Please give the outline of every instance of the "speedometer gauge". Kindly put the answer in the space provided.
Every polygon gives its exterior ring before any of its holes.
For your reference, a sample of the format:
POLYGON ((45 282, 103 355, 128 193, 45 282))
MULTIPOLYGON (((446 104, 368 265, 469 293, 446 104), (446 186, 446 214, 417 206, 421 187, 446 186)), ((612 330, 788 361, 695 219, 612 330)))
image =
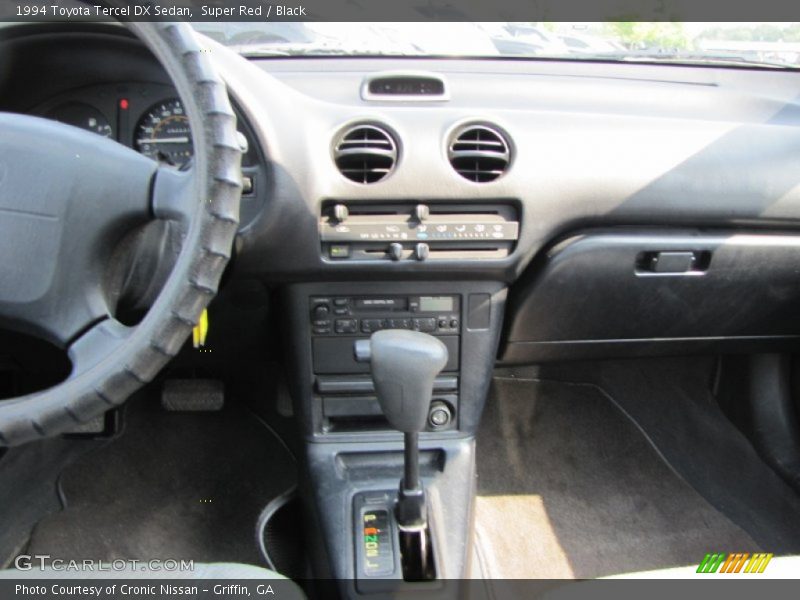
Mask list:
POLYGON ((178 167, 184 166, 193 156, 193 148, 192 137, 188 118, 179 99, 175 98, 161 102, 149 108, 139 122, 135 131, 134 141, 136 149, 143 154, 157 161, 178 167))

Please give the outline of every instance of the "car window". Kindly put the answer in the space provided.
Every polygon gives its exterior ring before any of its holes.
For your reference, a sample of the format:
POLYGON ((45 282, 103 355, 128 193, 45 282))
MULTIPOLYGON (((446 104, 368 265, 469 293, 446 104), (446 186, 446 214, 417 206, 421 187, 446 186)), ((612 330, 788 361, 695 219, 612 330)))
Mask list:
POLYGON ((548 23, 517 23, 513 22, 473 23, 468 22, 366 23, 262 22, 231 23, 226 22, 194 23, 196 29, 247 56, 403 55, 410 56, 441 56, 558 58, 568 60, 592 60, 695 64, 717 64, 782 68, 800 67, 800 23, 702 23, 658 22, 548 23))

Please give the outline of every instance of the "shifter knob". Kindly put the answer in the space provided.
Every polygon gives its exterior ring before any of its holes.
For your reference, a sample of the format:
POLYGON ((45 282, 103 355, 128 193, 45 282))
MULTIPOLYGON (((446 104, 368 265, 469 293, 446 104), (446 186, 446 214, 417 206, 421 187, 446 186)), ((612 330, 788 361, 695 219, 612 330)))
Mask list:
POLYGON ((421 332, 402 330, 382 330, 373 334, 370 339, 356 342, 355 357, 359 362, 370 362, 372 377, 381 407, 386 418, 395 429, 407 433, 419 432, 424 429, 432 396, 434 379, 449 361, 447 347, 437 338, 421 332))
POLYGON ((447 363, 448 353, 446 346, 439 340, 425 333, 403 330, 382 330, 373 334, 370 339, 357 341, 354 349, 356 361, 370 362, 372 376, 381 408, 390 425, 404 433, 404 472, 394 510, 400 537, 403 578, 410 581, 434 579, 435 570, 432 559, 428 523, 426 496, 419 470, 419 433, 424 429, 432 396, 434 379, 447 363))

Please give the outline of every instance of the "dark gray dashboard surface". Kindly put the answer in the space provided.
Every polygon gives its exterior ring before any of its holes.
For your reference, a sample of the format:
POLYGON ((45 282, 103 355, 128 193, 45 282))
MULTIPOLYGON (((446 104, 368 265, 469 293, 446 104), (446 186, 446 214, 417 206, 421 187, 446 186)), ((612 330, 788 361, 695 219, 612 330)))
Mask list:
MULTIPOLYGON (((566 235, 589 228, 626 226, 773 229, 790 232, 800 224, 800 174, 794 161, 800 150, 800 73, 775 70, 508 59, 332 58, 287 57, 247 60, 208 39, 207 44, 226 79, 266 167, 255 191, 264 201, 248 208, 250 225, 239 235, 237 270, 274 281, 382 279, 476 279, 514 282, 541 250, 566 235), (518 202, 521 208, 520 240, 515 252, 507 258, 466 261, 332 262, 320 257, 319 215, 322 202, 345 201, 352 205, 390 201, 448 203, 518 202), (378 183, 363 186, 343 178, 332 159, 332 140, 345 126, 360 122, 382 123, 398 137, 399 159, 393 174, 378 183), (509 172, 492 183, 475 184, 455 174, 447 159, 447 138, 461 123, 493 123, 509 134, 513 156, 509 172), (359 93, 365 76, 394 71, 431 73, 445 78, 450 100, 439 102, 364 101, 359 93)), ((54 31, 27 30, 4 53, 12 68, 3 88, 5 110, 32 111, 44 100, 78 87, 146 79, 154 84, 167 83, 152 59, 120 28, 100 27, 97 31, 59 30, 59 53, 51 53, 54 31)))
POLYGON ((800 152, 800 74, 777 71, 643 65, 500 60, 352 59, 269 59, 246 61, 215 45, 214 53, 238 102, 251 120, 272 162, 272 199, 260 222, 243 235, 239 269, 295 279, 322 276, 332 279, 368 278, 378 272, 388 278, 474 278, 513 281, 544 246, 569 232, 593 226, 684 226, 719 228, 793 228, 800 224, 800 173, 794 165, 800 152), (490 202, 494 200, 521 200, 522 207, 521 239, 516 251, 506 259, 465 262, 382 264, 330 264, 320 258, 317 227, 321 202, 333 199, 351 203, 414 199, 435 202, 490 202), (362 121, 382 123, 396 133, 400 143, 400 160, 394 172, 381 182, 366 186, 345 180, 330 159, 332 139, 345 125, 362 121), (469 121, 494 123, 511 135, 513 152, 511 169, 494 183, 474 184, 455 174, 446 158, 446 139, 455 127, 469 121), (447 79, 451 100, 442 102, 364 101, 359 94, 361 82, 368 73, 396 71, 431 71, 447 79))
MULTIPOLYGON (((800 73, 771 70, 556 61, 383 58, 312 58, 290 57, 248 60, 209 40, 207 46, 227 81, 258 164, 255 201, 242 202, 246 227, 240 232, 233 274, 271 282, 477 280, 511 283, 507 336, 510 341, 579 341, 586 338, 573 329, 553 334, 538 328, 514 337, 514 324, 530 323, 542 306, 522 310, 529 298, 555 297, 561 311, 571 316, 580 307, 558 301, 559 280, 540 281, 552 270, 545 265, 561 240, 600 230, 690 231, 690 235, 775 234, 794 236, 800 222, 800 176, 795 157, 800 155, 800 73), (510 257, 468 260, 336 261, 322 257, 319 231, 321 206, 342 201, 353 207, 391 202, 463 205, 509 203, 520 208, 520 240, 510 257), (379 183, 364 185, 346 179, 337 169, 332 156, 333 139, 347 126, 359 122, 380 123, 397 136, 399 159, 393 172, 379 183), (508 134, 512 152, 509 172, 491 183, 476 184, 461 178, 448 163, 447 144, 450 134, 463 123, 492 123, 508 134), (447 101, 378 101, 361 99, 364 77, 396 71, 433 74, 447 81, 447 101)), ((124 30, 105 28, 94 31, 43 32, 10 39, 4 55, 12 67, 1 88, 4 110, 34 112, 45 103, 110 86, 145 80, 164 97, 169 96, 163 73, 124 30), (53 39, 60 40, 58 55, 51 61, 53 39)), ((598 283, 588 291, 600 307, 618 290, 635 293, 634 286, 652 285, 619 265, 604 275, 595 262, 582 264, 598 283)), ((727 278, 746 294, 754 266, 740 262, 740 274, 727 278)), ((717 331, 712 312, 708 335, 758 335, 746 315, 742 331, 717 331)), ((696 280, 693 297, 712 301, 716 294, 696 280)), ((656 335, 668 331, 650 312, 621 319, 649 318, 656 335)), ((774 293, 769 306, 783 310, 790 297, 774 293)), ((679 306, 685 299, 666 281, 659 281, 679 306)), ((783 270, 792 268, 793 256, 789 251, 782 256, 783 270)), ((599 338, 617 340, 618 328, 610 328, 599 338)), ((772 335, 796 333, 778 327, 763 331, 772 335)), ((580 322, 566 317, 559 328, 580 322)))

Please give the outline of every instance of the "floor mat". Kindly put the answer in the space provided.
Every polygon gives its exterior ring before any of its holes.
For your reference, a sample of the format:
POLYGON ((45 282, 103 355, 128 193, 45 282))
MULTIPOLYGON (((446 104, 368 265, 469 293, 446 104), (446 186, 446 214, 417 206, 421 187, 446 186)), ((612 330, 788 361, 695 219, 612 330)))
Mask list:
POLYGON ((750 442, 723 413, 711 391, 716 371, 714 357, 692 357, 602 361, 542 367, 538 378, 583 383, 599 390, 630 417, 674 470, 714 507, 749 533, 766 551, 786 555, 800 553, 800 497, 758 454, 750 442))
POLYGON ((94 440, 51 438, 8 449, 0 460, 0 535, 0 569, 9 567, 15 558, 27 545, 34 526, 44 517, 61 509, 57 486, 58 477, 64 468, 83 454, 92 450, 102 443, 94 440))
POLYGON ((190 559, 200 562, 224 561, 263 564, 258 548, 256 525, 260 512, 268 502, 296 483, 295 461, 279 439, 245 409, 231 404, 219 413, 169 413, 162 410, 157 397, 137 396, 126 405, 124 433, 102 448, 81 458, 63 472, 60 482, 66 509, 43 519, 34 530, 28 552, 64 559, 190 559))
POLYGON ((665 464, 636 427, 599 391, 587 386, 496 378, 477 439, 478 495, 476 503, 477 548, 484 576, 499 578, 588 578, 625 572, 698 564, 708 551, 757 551, 756 541, 711 506, 665 464))

